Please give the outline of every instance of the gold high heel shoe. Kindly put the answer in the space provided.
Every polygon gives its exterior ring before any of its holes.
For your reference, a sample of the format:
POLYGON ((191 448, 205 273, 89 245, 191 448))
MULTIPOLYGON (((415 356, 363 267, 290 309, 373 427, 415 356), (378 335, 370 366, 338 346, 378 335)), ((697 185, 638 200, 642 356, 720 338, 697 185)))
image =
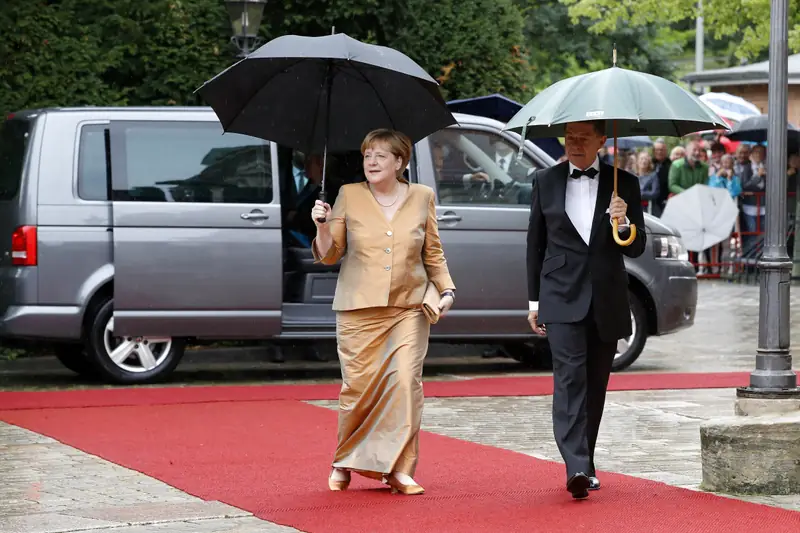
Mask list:
POLYGON ((397 480, 395 476, 390 475, 385 478, 385 483, 391 487, 392 494, 400 493, 406 495, 419 495, 424 493, 425 491, 423 487, 417 484, 409 485, 404 484, 397 480))
POLYGON ((351 479, 349 471, 343 470, 346 476, 346 480, 332 480, 333 473, 338 469, 333 469, 330 475, 328 481, 330 491, 342 491, 346 490, 349 486, 351 479))

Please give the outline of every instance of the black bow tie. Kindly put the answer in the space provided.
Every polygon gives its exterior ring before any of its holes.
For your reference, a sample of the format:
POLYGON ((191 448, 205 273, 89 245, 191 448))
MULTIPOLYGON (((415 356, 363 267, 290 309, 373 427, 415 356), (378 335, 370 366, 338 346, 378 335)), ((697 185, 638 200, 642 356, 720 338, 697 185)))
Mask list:
POLYGON ((585 170, 574 169, 570 175, 570 178, 578 179, 582 176, 585 176, 591 179, 594 179, 598 173, 598 170, 592 167, 585 170))

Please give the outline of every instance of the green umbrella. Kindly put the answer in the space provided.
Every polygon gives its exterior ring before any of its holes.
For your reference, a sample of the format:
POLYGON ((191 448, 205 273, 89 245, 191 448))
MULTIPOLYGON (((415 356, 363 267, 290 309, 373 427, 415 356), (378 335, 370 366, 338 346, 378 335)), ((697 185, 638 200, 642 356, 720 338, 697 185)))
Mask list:
MULTIPOLYGON (((563 137, 566 123, 599 120, 606 120, 606 135, 614 138, 614 195, 617 192, 616 138, 644 135, 657 136, 681 136, 708 129, 729 129, 725 121, 694 95, 672 82, 657 76, 616 67, 616 50, 614 50, 614 67, 561 80, 541 92, 531 100, 506 124, 505 129, 519 132, 524 138, 563 137)), ((636 227, 632 225, 629 240, 621 240, 616 230, 617 224, 615 219, 613 236, 620 245, 629 245, 636 237, 636 227)))

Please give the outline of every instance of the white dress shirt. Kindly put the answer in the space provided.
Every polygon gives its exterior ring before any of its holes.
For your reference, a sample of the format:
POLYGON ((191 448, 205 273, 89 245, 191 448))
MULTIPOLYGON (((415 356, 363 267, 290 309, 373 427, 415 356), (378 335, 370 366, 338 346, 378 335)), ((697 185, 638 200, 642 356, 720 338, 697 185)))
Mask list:
MULTIPOLYGON (((593 163, 587 168, 593 168, 598 172, 594 179, 584 175, 577 178, 570 178, 574 170, 581 170, 570 162, 568 172, 565 196, 565 210, 573 225, 585 243, 589 244, 599 184, 600 174, 599 158, 596 157, 593 163)), ((529 301, 529 311, 538 311, 538 301, 529 301)), ((618 226, 620 232, 628 228, 630 220, 626 217, 625 223, 618 226)))

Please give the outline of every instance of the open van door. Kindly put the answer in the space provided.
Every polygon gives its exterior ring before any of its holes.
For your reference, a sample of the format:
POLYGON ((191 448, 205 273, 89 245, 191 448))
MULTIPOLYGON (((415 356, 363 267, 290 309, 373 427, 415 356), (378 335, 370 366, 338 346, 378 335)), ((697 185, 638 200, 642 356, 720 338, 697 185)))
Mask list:
POLYGON ((214 115, 183 113, 180 120, 113 121, 110 126, 111 194, 113 203, 114 263, 114 330, 116 335, 215 338, 264 338, 281 333, 282 280, 281 222, 275 152, 269 142, 248 136, 225 133, 214 115))

